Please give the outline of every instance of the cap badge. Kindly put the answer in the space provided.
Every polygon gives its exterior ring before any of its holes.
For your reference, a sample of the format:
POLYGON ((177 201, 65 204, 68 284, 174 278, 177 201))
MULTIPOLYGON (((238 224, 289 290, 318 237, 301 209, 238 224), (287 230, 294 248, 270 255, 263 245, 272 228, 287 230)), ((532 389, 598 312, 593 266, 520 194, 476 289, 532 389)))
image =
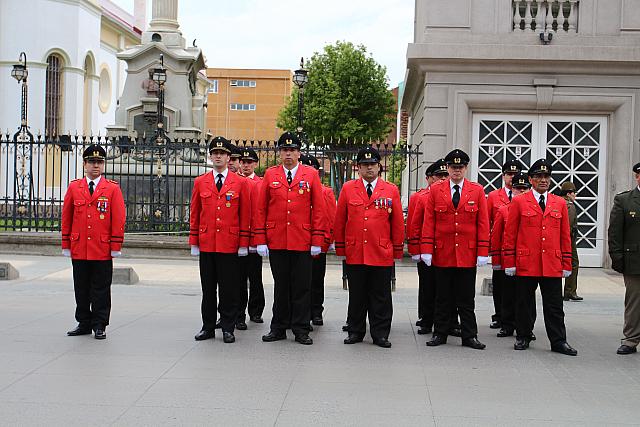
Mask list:
POLYGON ((286 139, 285 143, 288 144, 293 144, 293 140, 291 139, 286 139))
POLYGON ((246 157, 249 157, 250 153, 249 155, 249 152, 245 151, 243 155, 246 157))
POLYGON ((364 156, 365 159, 371 159, 372 157, 372 153, 365 153, 364 156))
POLYGON ((541 171, 547 171, 547 166, 545 165, 541 165, 540 168, 541 171))
POLYGON ((97 151, 93 151, 93 157, 100 157, 100 153, 97 151))
POLYGON ((217 142, 216 145, 216 147, 223 147, 223 143, 221 142, 217 142))
POLYGON ((511 169, 512 171, 516 171, 517 169, 518 168, 514 165, 511 165, 511 169))
POLYGON ((456 164, 460 164, 461 162, 461 158, 454 158, 454 163, 456 164))

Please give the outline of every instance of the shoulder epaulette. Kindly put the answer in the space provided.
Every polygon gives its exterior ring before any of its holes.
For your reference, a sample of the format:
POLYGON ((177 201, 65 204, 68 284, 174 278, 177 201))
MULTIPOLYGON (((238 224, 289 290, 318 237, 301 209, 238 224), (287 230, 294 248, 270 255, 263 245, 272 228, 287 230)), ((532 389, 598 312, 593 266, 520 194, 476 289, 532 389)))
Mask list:
POLYGON ((80 181, 85 178, 78 178, 76 179, 75 179, 71 181, 70 182, 70 183, 78 181, 80 181))
POLYGON ((114 180, 108 179, 107 180, 108 182, 119 185, 119 182, 114 180))
POLYGON ((624 191, 616 194, 617 195, 623 195, 631 192, 632 191, 634 190, 626 190, 628 191, 624 191))

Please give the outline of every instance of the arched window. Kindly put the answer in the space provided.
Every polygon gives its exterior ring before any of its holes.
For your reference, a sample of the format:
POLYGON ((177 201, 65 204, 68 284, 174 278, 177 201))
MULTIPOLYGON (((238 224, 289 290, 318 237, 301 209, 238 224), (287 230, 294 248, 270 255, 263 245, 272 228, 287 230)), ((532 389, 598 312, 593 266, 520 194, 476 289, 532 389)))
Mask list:
POLYGON ((83 103, 83 131, 85 135, 91 134, 92 110, 93 105, 92 102, 93 95, 92 88, 92 80, 95 73, 94 68, 94 64, 91 56, 87 55, 85 58, 84 69, 83 103))
POLYGON ((45 134, 50 136, 59 135, 62 122, 62 100, 63 96, 62 81, 62 75, 63 61, 62 57, 57 54, 52 54, 47 57, 46 79, 45 102, 45 134))

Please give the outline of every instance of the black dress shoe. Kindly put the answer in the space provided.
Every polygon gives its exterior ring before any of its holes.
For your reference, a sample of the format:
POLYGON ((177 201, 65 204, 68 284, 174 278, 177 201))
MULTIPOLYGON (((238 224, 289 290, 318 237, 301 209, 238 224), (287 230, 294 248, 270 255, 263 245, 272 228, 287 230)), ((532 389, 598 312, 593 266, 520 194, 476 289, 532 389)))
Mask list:
POLYGON ((501 328, 501 322, 497 321, 498 320, 493 320, 489 325, 491 329, 497 329, 501 328))
POLYGON ((347 332, 348 332, 349 326, 350 325, 346 324, 342 326, 342 331, 347 332))
POLYGON ((529 335, 529 340, 532 341, 536 341, 536 337, 534 333, 532 332, 530 336, 529 335))
POLYGON ((295 341, 301 344, 306 345, 312 345, 313 343, 312 337, 311 339, 308 334, 299 334, 295 336, 295 341))
POLYGON ((618 348, 617 353, 617 354, 621 355, 625 355, 632 354, 637 352, 637 348, 635 347, 630 346, 626 345, 622 345, 618 348))
POLYGON ((264 323, 264 321, 261 316, 257 316, 258 315, 254 316, 250 316, 250 321, 256 323, 264 323))
POLYGON ((515 342, 514 345, 514 350, 525 350, 529 348, 529 340, 522 338, 518 337, 515 342))
POLYGON ((432 327, 420 326, 417 332, 419 335, 423 335, 428 334, 432 332, 432 327))
POLYGON ((87 335, 92 333, 92 331, 91 327, 86 327, 78 325, 75 329, 68 331, 67 334, 69 336, 74 336, 87 335))
POLYGON ((427 347, 428 346, 433 346, 433 347, 441 345, 446 344, 447 340, 447 337, 442 335, 434 334, 431 340, 426 342, 427 347))
POLYGON ((450 330, 449 335, 456 337, 462 337, 462 332, 460 327, 455 327, 450 330))
POLYGON ((571 301, 583 301, 584 299, 585 298, 575 295, 569 297, 571 301))
POLYGON ((226 343, 234 343, 235 341, 235 337, 233 333, 229 332, 223 332, 223 342, 226 343))
POLYGON ((563 343, 552 346, 551 351, 571 356, 577 356, 578 352, 573 348, 566 342, 563 342, 563 343))
POLYGON ((422 319, 420 319, 416 321, 415 326, 419 327, 422 326, 422 319))
POLYGON ((267 334, 262 336, 262 341, 265 342, 272 342, 281 340, 285 340, 287 338, 285 332, 279 333, 273 332, 275 331, 271 331, 267 334))
POLYGON ((215 329, 220 329, 222 328, 221 323, 221 322, 222 321, 218 320, 215 325, 215 329))
POLYGON ((474 337, 475 338, 469 338, 462 340, 462 346, 463 346, 478 350, 482 350, 486 348, 486 345, 480 342, 478 339, 474 337))
POLYGON ((215 338, 215 332, 214 330, 210 331, 204 329, 199 332, 194 337, 196 341, 200 341, 215 338))
POLYGON ((373 343, 378 346, 384 348, 391 348, 392 344, 387 340, 389 339, 382 337, 384 338, 377 338, 373 340, 373 343))
POLYGON ((565 302, 570 300, 570 297, 569 296, 565 296, 564 298, 563 296, 563 301, 565 301, 565 302))
POLYGON ((343 340, 344 344, 353 344, 362 342, 364 337, 362 335, 351 333, 349 333, 348 337, 343 340))
POLYGON ((237 322, 235 328, 239 330, 247 330, 247 324, 243 321, 239 322, 237 322))
POLYGON ((94 338, 98 340, 102 340, 106 339, 106 333, 104 329, 96 329, 94 333, 94 338))
POLYGON ((309 325, 309 332, 313 331, 314 329, 312 325, 309 325))
POLYGON ((318 326, 324 325, 323 324, 323 319, 321 316, 317 316, 312 319, 312 324, 318 326))
POLYGON ((514 331, 512 330, 508 330, 504 328, 503 328, 497 333, 497 337, 508 337, 513 336, 514 331))

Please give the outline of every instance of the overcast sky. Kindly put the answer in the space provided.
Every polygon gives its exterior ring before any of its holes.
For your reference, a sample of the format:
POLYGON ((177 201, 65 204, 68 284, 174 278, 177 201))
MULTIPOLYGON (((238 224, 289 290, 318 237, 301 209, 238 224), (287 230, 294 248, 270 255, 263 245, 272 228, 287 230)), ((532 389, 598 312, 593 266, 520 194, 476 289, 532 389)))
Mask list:
MULTIPOLYGON (((390 82, 390 87, 394 87, 404 79, 406 48, 412 37, 414 0, 325 0, 317 1, 297 0, 180 0, 178 14, 181 30, 189 46, 195 38, 198 46, 202 48, 209 67, 232 68, 257 68, 296 69, 301 56, 308 57, 328 44, 343 40, 365 45, 376 61, 386 67, 390 82)), ((129 12, 133 14, 133 0, 111 0, 129 12)), ((150 3, 149 8, 146 20, 151 20, 150 3)))

